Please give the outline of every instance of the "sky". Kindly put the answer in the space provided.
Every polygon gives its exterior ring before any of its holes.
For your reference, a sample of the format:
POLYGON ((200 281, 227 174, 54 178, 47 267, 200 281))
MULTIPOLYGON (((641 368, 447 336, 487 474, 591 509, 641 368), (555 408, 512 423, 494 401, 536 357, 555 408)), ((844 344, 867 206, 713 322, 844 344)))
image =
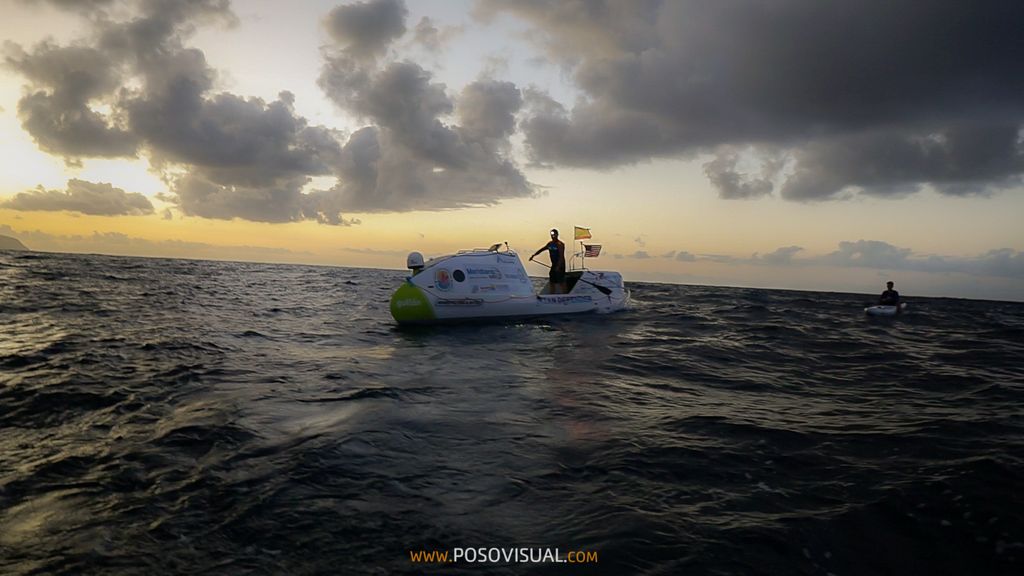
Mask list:
POLYGON ((0 0, 0 231, 37 250, 318 264, 401 269, 410 250, 433 256, 503 242, 526 254, 545 244, 550 227, 570 241, 573 225, 589 227, 604 251, 590 268, 619 270, 627 280, 879 294, 890 279, 903 294, 1024 301, 1024 42, 1024 4, 1013 2, 885 2, 625 0, 621 1, 371 0, 365 2, 184 0, 0 0))

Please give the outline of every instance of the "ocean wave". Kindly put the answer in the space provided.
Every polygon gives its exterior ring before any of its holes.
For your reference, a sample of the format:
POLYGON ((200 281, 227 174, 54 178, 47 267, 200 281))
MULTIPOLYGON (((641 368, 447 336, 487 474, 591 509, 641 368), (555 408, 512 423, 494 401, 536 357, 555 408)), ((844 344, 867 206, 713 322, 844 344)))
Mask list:
MULTIPOLYGON (((475 573, 470 566, 411 564, 408 550, 482 546, 540 546, 599 551, 598 573, 1017 573, 1024 559, 1024 458, 1024 426, 1019 413, 1024 386, 1024 304, 916 298, 911 313, 899 318, 865 318, 861 308, 871 296, 633 283, 634 307, 612 316, 398 329, 390 319, 386 300, 405 272, 318 267, 73 255, 2 253, 0 257, 0 455, 0 572, 7 574, 276 573, 475 573)), ((565 565, 488 566, 488 574, 564 573, 565 565)))

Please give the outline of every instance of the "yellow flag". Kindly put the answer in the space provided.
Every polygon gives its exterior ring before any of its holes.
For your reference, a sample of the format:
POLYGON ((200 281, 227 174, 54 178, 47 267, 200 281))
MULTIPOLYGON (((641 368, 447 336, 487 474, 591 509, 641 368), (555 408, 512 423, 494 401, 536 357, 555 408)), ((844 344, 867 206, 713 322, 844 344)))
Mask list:
POLYGON ((574 228, 574 239, 577 240, 584 239, 588 239, 592 237, 589 228, 585 228, 576 226, 574 228))

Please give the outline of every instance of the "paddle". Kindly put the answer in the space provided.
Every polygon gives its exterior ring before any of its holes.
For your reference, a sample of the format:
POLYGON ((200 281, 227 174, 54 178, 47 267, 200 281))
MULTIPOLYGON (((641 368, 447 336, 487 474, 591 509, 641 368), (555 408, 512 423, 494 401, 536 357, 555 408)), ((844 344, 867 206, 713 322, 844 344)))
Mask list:
MULTIPOLYGON (((601 285, 596 284, 587 280, 584 280, 582 277, 578 280, 593 286, 605 295, 610 296, 612 292, 611 289, 601 285)), ((536 262, 531 255, 529 261, 537 263, 550 269, 551 267, 547 265, 542 262, 536 262)))

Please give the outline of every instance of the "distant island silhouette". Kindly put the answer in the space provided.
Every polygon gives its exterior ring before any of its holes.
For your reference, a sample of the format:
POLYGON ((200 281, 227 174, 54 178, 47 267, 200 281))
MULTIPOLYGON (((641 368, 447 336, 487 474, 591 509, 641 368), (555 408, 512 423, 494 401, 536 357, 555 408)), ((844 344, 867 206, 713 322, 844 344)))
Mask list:
POLYGON ((30 251, 30 249, 17 239, 12 237, 0 235, 0 250, 9 250, 30 251))

